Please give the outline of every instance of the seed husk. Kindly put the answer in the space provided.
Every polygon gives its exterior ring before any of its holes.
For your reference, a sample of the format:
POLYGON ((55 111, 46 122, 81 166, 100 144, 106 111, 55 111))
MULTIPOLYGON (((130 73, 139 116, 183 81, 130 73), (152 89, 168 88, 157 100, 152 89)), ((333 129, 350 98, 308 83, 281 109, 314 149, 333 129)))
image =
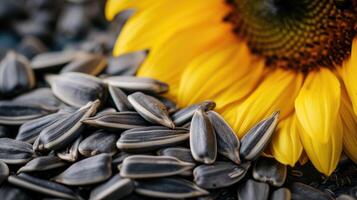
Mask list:
POLYGON ((9 167, 8 167, 6 163, 1 160, 0 161, 0 185, 6 180, 10 173, 9 167))
POLYGON ((1 101, 0 104, 0 124, 9 125, 21 125, 27 122, 41 117, 55 112, 57 111, 57 109, 48 107, 45 106, 32 104, 28 102, 26 103, 10 101, 1 101))
POLYGON ((25 56, 26 58, 31 59, 35 56, 48 50, 43 42, 38 38, 34 36, 25 36, 22 40, 21 42, 16 49, 17 52, 25 56))
POLYGON ((102 153, 107 153, 111 155, 113 155, 117 152, 116 146, 116 142, 119 136, 116 134, 108 132, 103 130, 99 130, 94 133, 82 141, 81 142, 78 148, 78 151, 84 156, 91 156, 96 155, 102 153))
POLYGON ((35 158, 27 163, 26 164, 26 165, 20 168, 17 172, 17 173, 21 173, 26 172, 26 173, 31 172, 35 172, 44 171, 52 169, 54 169, 65 166, 68 164, 59 158, 51 155, 48 156, 43 156, 35 158))
POLYGON ((96 54, 80 52, 81 53, 77 53, 75 59, 71 62, 62 68, 61 72, 59 73, 74 72, 79 72, 95 76, 102 72, 107 65, 107 58, 100 54, 96 54))
POLYGON ((169 116, 168 111, 164 104, 157 99, 151 96, 146 95, 140 92, 136 92, 128 96, 128 99, 131 104, 138 113, 145 119, 150 122, 155 124, 159 124, 170 128, 174 128, 175 126, 169 116))
POLYGON ((253 175, 254 179, 259 180, 257 181, 265 182, 273 186, 280 187, 283 185, 286 179, 287 175, 287 169, 286 165, 284 165, 278 162, 275 159, 262 157, 256 161, 254 166, 253 169, 253 175))
POLYGON ((138 69, 143 62, 147 56, 148 52, 147 50, 143 50, 143 51, 130 52, 130 53, 123 54, 117 57, 111 57, 109 60, 108 66, 105 70, 106 74, 114 75, 118 75, 131 76, 135 75, 138 69))
POLYGON ((112 165, 112 166, 116 167, 122 163, 124 159, 134 154, 130 154, 125 152, 118 152, 117 154, 113 156, 112 165))
POLYGON ((58 152, 57 155, 60 159, 70 162, 75 162, 78 158, 78 153, 79 155, 78 148, 80 143, 83 139, 83 137, 81 134, 72 144, 72 145, 58 152))
POLYGON ((70 189, 60 184, 59 184, 49 181, 42 179, 37 178, 26 174, 21 174, 19 175, 13 175, 9 176, 8 181, 10 183, 16 186, 30 190, 36 192, 60 198, 76 200, 81 198, 77 195, 70 189))
POLYGON ((213 111, 208 111, 207 114, 214 128, 217 140, 217 151, 234 162, 238 164, 241 162, 240 159, 239 152, 240 142, 235 133, 233 130, 223 118, 217 113, 213 111))
POLYGON ((75 107, 81 107, 85 105, 89 102, 94 101, 98 99, 104 102, 105 94, 105 89, 100 79, 96 78, 96 77, 81 73, 77 72, 70 72, 59 75, 50 75, 46 76, 46 80, 50 85, 54 94, 61 100, 65 103, 75 107))
POLYGON ((159 156, 171 156, 176 158, 182 161, 190 163, 195 164, 195 161, 192 156, 191 153, 190 149, 182 147, 170 147, 168 148, 162 149, 157 152, 159 156))
POLYGON ((135 192, 142 195, 157 198, 170 198, 174 199, 191 198, 205 195, 209 194, 209 192, 188 181, 184 179, 178 178, 157 178, 159 179, 144 180, 136 181, 136 185, 135 192))
POLYGON ((19 141, 13 139, 7 138, 0 138, 0 160, 1 160, 8 164, 22 164, 26 163, 34 157, 34 152, 31 145, 25 142, 19 141))
POLYGON ((31 62, 31 65, 34 70, 47 70, 60 67, 70 62, 74 59, 76 55, 74 52, 66 51, 62 51, 58 52, 46 52, 38 55, 33 58, 31 62))
POLYGON ((241 142, 240 153, 241 157, 246 160, 253 160, 257 158, 264 151, 266 147, 270 142, 273 134, 278 122, 279 112, 274 112, 271 116, 255 125, 255 126, 248 131, 246 135, 242 138, 241 142))
POLYGON ((170 176, 179 174, 194 167, 193 163, 188 163, 181 161, 174 157, 166 156, 160 156, 138 155, 134 155, 128 157, 124 159, 120 170, 120 176, 127 178, 150 178, 170 176))
POLYGON ((289 189, 285 188, 280 188, 276 190, 272 193, 271 198, 271 200, 290 200, 291 198, 291 193, 289 189))
POLYGON ((170 129, 165 127, 155 126, 150 127, 138 128, 128 130, 122 133, 116 145, 120 150, 130 152, 140 152, 159 149, 160 148, 178 144, 188 139, 189 137, 189 133, 187 129, 181 128, 170 129))
POLYGON ((292 199, 301 200, 311 199, 318 200, 332 200, 333 198, 321 191, 303 183, 297 182, 295 182, 291 184, 289 188, 291 192, 291 195, 292 199))
POLYGON ((50 88, 45 87, 43 88, 39 88, 35 89, 23 94, 18 96, 13 99, 13 101, 18 102, 25 103, 23 104, 28 104, 29 102, 34 105, 38 105, 47 107, 55 109, 59 107, 62 104, 60 100, 56 97, 55 97, 50 88))
POLYGON ((206 111, 214 109, 216 105, 215 102, 211 101, 205 101, 200 103, 191 105, 176 112, 172 115, 172 118, 176 126, 182 126, 190 121, 191 121, 192 118, 196 110, 200 108, 206 111))
POLYGON ((74 186, 83 185, 88 185, 98 183, 106 180, 110 177, 112 173, 111 166, 111 155, 103 153, 92 157, 87 158, 73 164, 63 172, 57 176, 52 179, 55 181, 67 185, 76 185, 74 186))
POLYGON ((1 61, 0 66, 0 95, 5 96, 11 96, 27 91, 31 89, 35 86, 35 77, 29 62, 26 57, 23 56, 12 51, 11 51, 6 54, 5 58, 1 61))
POLYGON ((197 109, 193 117, 190 128, 190 147, 193 158, 198 162, 201 162, 207 164, 211 164, 215 162, 217 155, 217 145, 216 136, 212 125, 207 115, 203 109, 197 109))
POLYGON ((69 144, 73 141, 79 136, 81 131, 83 127, 82 120, 94 114, 96 111, 100 103, 101 102, 97 100, 89 103, 63 119, 42 130, 39 136, 41 145, 43 143, 44 148, 50 150, 54 150, 58 149, 62 147, 62 148, 69 144))
POLYGON ((89 200, 112 200, 121 199, 121 198, 130 194, 134 191, 134 182, 130 179, 121 177, 118 173, 110 179, 104 183, 96 187, 91 191, 90 195, 89 200))
POLYGON ((250 163, 246 163, 239 165, 229 162, 216 162, 211 165, 201 165, 195 168, 193 172, 194 178, 194 182, 200 187, 207 189, 213 189, 227 187, 236 183, 242 179, 245 175, 249 168, 250 163))
POLYGON ((155 96, 155 98, 156 98, 164 104, 167 109, 169 113, 170 114, 175 113, 179 109, 177 104, 173 101, 172 100, 162 96, 155 96))
POLYGON ((245 200, 249 199, 260 200, 268 200, 269 194, 269 185, 265 183, 257 182, 251 179, 248 179, 243 185, 238 188, 238 200, 245 200))
POLYGON ((39 135, 42 130, 46 128, 60 120, 67 116, 69 114, 62 112, 58 112, 53 114, 52 114, 33 120, 27 122, 21 125, 19 129, 18 133, 16 137, 16 140, 22 141, 30 143, 33 143, 39 135))
POLYGON ((2 199, 7 200, 27 200, 32 199, 29 194, 25 191, 16 187, 12 186, 8 184, 2 184, 0 188, 0 195, 2 199))
POLYGON ((103 82, 115 87, 119 87, 125 91, 132 92, 142 91, 141 92, 158 94, 163 93, 168 91, 169 86, 165 83, 149 78, 140 77, 128 76, 111 76, 113 77, 108 77, 104 79, 103 78, 103 82))
POLYGON ((110 112, 99 114, 96 116, 89 118, 86 119, 82 121, 85 125, 86 124, 96 127, 111 130, 124 130, 143 127, 145 127, 151 125, 136 112, 131 111, 127 111, 125 112, 110 112))
POLYGON ((109 85, 108 87, 111 98, 113 101, 116 107, 119 112, 129 111, 133 111, 134 109, 130 103, 127 98, 127 96, 120 88, 109 85))

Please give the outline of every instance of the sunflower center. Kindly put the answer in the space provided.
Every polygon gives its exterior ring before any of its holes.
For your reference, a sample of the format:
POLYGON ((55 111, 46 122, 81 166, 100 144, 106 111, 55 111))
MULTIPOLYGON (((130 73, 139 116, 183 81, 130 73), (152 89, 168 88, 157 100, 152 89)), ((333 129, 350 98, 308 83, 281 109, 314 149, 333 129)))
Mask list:
POLYGON ((262 56, 266 59, 267 66, 287 68, 305 72, 322 67, 334 68, 334 66, 339 66, 351 54, 352 41, 357 31, 357 11, 356 0, 228 0, 228 2, 234 9, 225 19, 234 25, 234 31, 238 37, 246 41, 251 49, 252 53, 262 56))

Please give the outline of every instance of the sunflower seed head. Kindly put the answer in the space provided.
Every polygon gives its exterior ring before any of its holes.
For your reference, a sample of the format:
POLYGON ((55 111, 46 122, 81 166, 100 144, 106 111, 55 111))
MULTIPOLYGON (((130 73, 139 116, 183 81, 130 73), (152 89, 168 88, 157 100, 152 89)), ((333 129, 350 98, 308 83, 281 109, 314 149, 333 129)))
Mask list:
POLYGON ((31 145, 25 142, 19 141, 13 139, 7 138, 0 138, 0 160, 1 160, 8 164, 22 164, 26 163, 34 157, 35 155, 31 145))
POLYGON ((179 160, 174 157, 164 156, 158 156, 138 155, 134 155, 128 157, 123 160, 122 166, 120 172, 120 176, 128 178, 147 178, 162 177, 174 175, 179 174, 189 169, 192 169, 194 165, 193 164, 184 162, 179 160))
POLYGON ((148 52, 147 50, 142 50, 144 51, 138 51, 120 55, 121 56, 115 57, 111 57, 109 60, 108 66, 105 71, 107 75, 108 74, 113 75, 117 75, 132 76, 136 74, 137 70, 143 62, 147 56, 148 52))
POLYGON ((207 115, 203 109, 196 110, 191 122, 190 131, 190 144, 191 152, 193 157, 197 162, 201 162, 207 164, 211 164, 215 162, 217 154, 217 145, 216 136, 212 125, 207 115))
POLYGON ((271 140, 272 136, 274 132, 278 122, 279 112, 274 112, 271 116, 255 125, 254 127, 250 129, 246 135, 242 138, 241 143, 240 153, 241 157, 245 159, 246 160, 253 160, 257 158, 265 149, 271 140))
POLYGON ((78 151, 84 156, 91 156, 96 155, 102 153, 107 153, 111 155, 115 154, 117 150, 115 145, 117 140, 119 136, 116 134, 111 133, 103 130, 99 130, 94 133, 80 142, 80 144, 78 148, 78 151))
POLYGON ((272 193, 271 198, 273 200, 290 200, 291 198, 291 193, 289 189, 285 188, 281 188, 276 190, 272 193))
POLYGON ((240 187, 238 189, 238 200, 245 200, 249 199, 262 200, 267 200, 269 196, 269 185, 265 183, 257 182, 251 179, 249 179, 240 187))
POLYGON ((292 199, 302 200, 305 199, 327 200, 331 200, 334 199, 325 193, 311 186, 307 185, 303 183, 297 182, 295 182, 291 184, 289 188, 291 192, 291 195, 292 199))
POLYGON ((162 149, 157 152, 159 156, 171 156, 176 158, 182 161, 187 162, 194 164, 195 164, 195 161, 192 156, 191 153, 190 149, 181 147, 170 147, 168 148, 162 149))
POLYGON ((134 108, 142 117, 148 121, 153 123, 158 124, 169 127, 170 128, 174 128, 175 126, 171 119, 170 118, 167 109, 164 104, 157 99, 151 96, 146 95, 140 92, 136 92, 128 96, 128 99, 131 104, 134 108))
POLYGON ((26 165, 20 168, 17 172, 18 173, 20 173, 27 172, 25 173, 32 172, 44 171, 57 168, 62 167, 67 165, 67 163, 62 161, 62 160, 57 157, 50 155, 48 156, 44 156, 35 158, 27 163, 26 165))
POLYGON ((76 53, 75 59, 64 67, 61 71, 61 73, 72 72, 79 72, 95 76, 102 72, 107 65, 107 58, 102 55, 98 54, 94 54, 82 52, 78 53, 76 53))
POLYGON ((273 186, 280 187, 283 185, 286 179, 287 173, 287 167, 284 165, 278 162, 275 159, 262 157, 256 161, 254 166, 253 169, 253 175, 254 179, 259 180, 257 181, 265 182, 273 186))
POLYGON ((194 104, 188 107, 182 109, 176 112, 172 115, 172 118, 176 126, 182 126, 191 120, 196 110, 200 108, 206 111, 214 109, 215 105, 216 106, 215 102, 211 101, 204 101, 204 102, 196 104, 194 104))
POLYGON ((121 112, 126 111, 130 111, 134 110, 134 109, 130 103, 127 98, 127 96, 120 88, 109 85, 108 87, 110 95, 117 109, 121 112))
POLYGON ((34 70, 47 70, 60 67, 70 62, 74 59, 76 55, 74 52, 66 51, 63 51, 59 52, 48 52, 40 54, 34 57, 31 62, 31 65, 34 70))
POLYGON ((121 198, 130 194, 134 191, 134 182, 130 179, 121 177, 118 173, 110 179, 104 183, 96 187, 91 191, 90 195, 89 200, 108 199, 121 199, 121 198))

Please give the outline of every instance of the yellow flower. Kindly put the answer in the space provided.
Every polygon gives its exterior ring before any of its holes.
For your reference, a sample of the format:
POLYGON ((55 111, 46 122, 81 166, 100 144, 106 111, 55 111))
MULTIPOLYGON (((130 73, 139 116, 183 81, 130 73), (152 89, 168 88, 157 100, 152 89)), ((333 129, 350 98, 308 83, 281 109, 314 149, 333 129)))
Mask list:
POLYGON ((352 160, 357 161, 357 13, 356 1, 310 0, 306 1, 296 0, 183 0, 176 1, 163 0, 107 0, 106 15, 110 21, 120 12, 132 8, 135 12, 126 24, 115 46, 114 55, 146 49, 150 49, 149 56, 138 72, 138 76, 152 77, 171 84, 169 96, 183 106, 209 99, 217 102, 217 109, 234 128, 240 138, 256 123, 275 111, 280 110, 281 121, 268 151, 280 162, 294 166, 299 159, 305 158, 304 152, 318 170, 323 173, 330 175, 335 169, 343 150, 352 160))

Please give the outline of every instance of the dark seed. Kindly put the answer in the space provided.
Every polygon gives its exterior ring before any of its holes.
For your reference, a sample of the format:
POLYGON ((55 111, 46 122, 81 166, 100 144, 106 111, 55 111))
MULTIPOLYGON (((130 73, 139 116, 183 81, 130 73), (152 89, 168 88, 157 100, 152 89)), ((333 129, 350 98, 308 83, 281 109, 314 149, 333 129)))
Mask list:
POLYGON ((22 103, 27 104, 31 103, 31 105, 36 105, 51 108, 55 109, 59 107, 62 103, 61 102, 58 98, 55 97, 50 88, 39 88, 37 89, 36 89, 18 96, 17 97, 13 99, 13 101, 22 103))
POLYGON ((66 51, 63 51, 59 52, 49 52, 43 53, 38 55, 33 58, 31 64, 33 69, 36 70, 48 70, 54 68, 58 68, 56 67, 62 66, 70 62, 74 59, 76 55, 74 52, 66 51))
POLYGON ((107 153, 113 156, 116 152, 116 142, 119 136, 116 134, 111 133, 103 130, 99 130, 94 133, 82 141, 81 142, 78 148, 79 151, 82 155, 87 156, 91 156, 96 155, 102 153, 107 153))
POLYGON ((34 157, 34 153, 31 145, 25 142, 15 140, 8 138, 0 138, 0 160, 1 160, 8 164, 23 164, 27 162, 33 158, 34 157))
POLYGON ((2 199, 7 200, 30 200, 32 199, 30 195, 25 191, 16 187, 14 187, 8 184, 2 184, 0 188, 0 195, 2 199))
POLYGON ((165 156, 171 156, 176 158, 182 161, 190 163, 195 164, 195 161, 192 156, 191 153, 190 149, 185 148, 181 147, 171 147, 163 149, 162 149, 158 151, 158 155, 165 156))
POLYGON ((253 180, 249 179, 251 180, 247 180, 243 185, 238 188, 238 200, 246 200, 250 199, 259 200, 268 200, 269 194, 269 185, 265 183, 257 182, 253 180))
POLYGON ((190 121, 191 121, 192 118, 195 112, 198 108, 200 108, 206 111, 211 110, 216 106, 215 102, 211 101, 204 101, 204 102, 197 104, 192 105, 188 107, 182 109, 178 111, 172 115, 172 118, 176 126, 182 126, 190 121))
POLYGON ((109 92, 114 103, 119 112, 127 111, 131 111, 134 110, 134 109, 130 103, 127 98, 127 95, 120 89, 116 87, 110 86, 110 85, 108 86, 109 92))
POLYGON ((48 156, 44 156, 35 158, 29 162, 24 166, 19 169, 17 173, 28 172, 33 172, 44 171, 57 168, 62 167, 67 165, 67 163, 62 161, 60 158, 50 155, 48 156))
POLYGON ((147 93, 155 93, 153 94, 159 93, 163 93, 168 91, 168 85, 165 83, 149 78, 138 77, 130 76, 114 76, 106 78, 102 81, 109 85, 123 89, 125 91, 131 92, 135 92, 139 91, 147 93))
POLYGON ((275 190, 272 194, 270 199, 273 200, 290 200, 291 198, 291 193, 289 189, 285 188, 282 188, 275 190))
POLYGON ((274 159, 273 158, 269 158, 261 157, 256 162, 253 169, 253 178, 259 181, 268 183, 273 186, 280 187, 283 185, 286 179, 287 173, 287 167, 284 165, 278 162, 274 159))
POLYGON ((117 57, 111 57, 109 60, 108 66, 105 71, 107 74, 114 75, 122 75, 131 76, 135 75, 137 70, 145 59, 148 53, 145 49, 144 51, 130 52, 132 53, 123 54, 117 57))
POLYGON ((301 183, 297 182, 293 182, 290 187, 291 195, 292 199, 297 200, 304 200, 308 199, 321 200, 330 200, 334 199, 325 193, 308 185, 301 183))
POLYGON ((97 75, 101 72, 103 71, 107 64, 107 60, 106 59, 103 55, 97 54, 81 53, 77 53, 75 60, 66 65, 61 71, 61 73, 70 72, 79 72, 87 74, 96 76, 97 75))
POLYGON ((73 162, 77 160, 78 158, 78 153, 79 155, 78 149, 79 145, 83 138, 81 134, 72 144, 72 145, 58 152, 57 155, 60 159, 70 162, 73 162))
POLYGON ((6 180, 10 173, 9 169, 6 163, 1 160, 0 161, 0 185, 6 180))
POLYGON ((90 195, 89 200, 110 200, 121 199, 121 198, 130 194, 134 191, 134 183, 131 179, 125 178, 123 178, 118 174, 114 176, 111 179, 104 183, 96 187, 91 191, 90 195))

